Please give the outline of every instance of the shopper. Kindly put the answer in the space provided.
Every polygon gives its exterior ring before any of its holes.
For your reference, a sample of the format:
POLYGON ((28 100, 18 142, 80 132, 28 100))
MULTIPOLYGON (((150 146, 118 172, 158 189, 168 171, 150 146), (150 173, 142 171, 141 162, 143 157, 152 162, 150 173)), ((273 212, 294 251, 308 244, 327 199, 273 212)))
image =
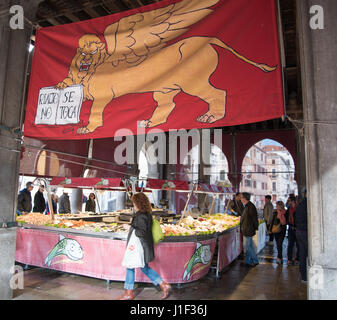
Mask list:
POLYGON ((241 193, 238 192, 233 198, 234 199, 230 200, 227 206, 227 209, 233 212, 234 211, 238 216, 242 216, 243 211, 244 207, 241 201, 241 193))
POLYGON ((282 264, 283 258, 282 252, 284 237, 285 239, 286 229, 286 212, 283 201, 277 201, 276 206, 276 213, 274 213, 272 228, 274 234, 277 247, 278 256, 277 257, 277 262, 278 264, 282 264), (278 231, 274 230, 276 226, 277 227, 278 225, 278 231))
MULTIPOLYGON (((135 213, 131 223, 131 227, 129 231, 127 242, 127 249, 130 240, 134 235, 139 238, 143 253, 143 259, 144 265, 141 270, 152 282, 155 285, 159 285, 163 292, 162 300, 168 297, 171 286, 167 283, 152 269, 148 265, 148 263, 154 260, 154 246, 152 232, 152 210, 150 202, 146 195, 143 193, 136 193, 131 198, 134 207, 135 213)), ((117 300, 130 300, 134 299, 133 293, 135 277, 135 268, 128 267, 126 271, 126 278, 124 286, 126 292, 117 300)), ((124 256, 123 263, 124 264, 125 257, 124 256)), ((129 253, 127 250, 125 254, 129 253)))
POLYGON ((302 282, 307 282, 307 264, 306 262, 308 254, 308 244, 307 221, 307 197, 306 190, 304 190, 304 197, 300 204, 297 207, 294 221, 296 230, 296 238, 298 242, 299 246, 299 252, 300 270, 302 282))
POLYGON ((90 193, 89 198, 86 202, 85 211, 88 212, 92 212, 96 213, 96 206, 95 199, 95 195, 94 193, 90 193))
POLYGON ((257 259, 256 249, 253 241, 253 237, 258 229, 258 216, 256 208, 254 204, 250 200, 250 194, 245 192, 241 193, 241 201, 243 204, 244 208, 240 222, 240 229, 242 233, 244 242, 245 261, 246 265, 254 267, 259 264, 258 257, 257 259))
POLYGON ((34 203, 33 212, 38 212, 42 213, 45 211, 46 207, 46 202, 43 193, 45 189, 44 190, 44 185, 40 185, 39 189, 38 190, 35 194, 34 199, 34 203))
POLYGON ((270 195, 266 195, 265 198, 265 205, 263 211, 263 216, 266 223, 267 231, 267 232, 269 235, 269 241, 271 241, 272 242, 274 237, 273 233, 271 231, 271 226, 273 217, 274 207, 271 201, 271 199, 272 199, 270 195))
POLYGON ((298 243, 296 237, 294 221, 295 214, 297 205, 295 196, 290 196, 288 200, 288 208, 286 212, 286 219, 288 227, 288 265, 294 265, 294 264, 298 265, 299 263, 299 248, 298 243), (293 260, 293 252, 295 244, 296 244, 296 258, 294 262, 293 260))
POLYGON ((65 190, 59 199, 59 213, 63 214, 65 213, 69 213, 71 212, 70 207, 70 202, 68 193, 65 190))
POLYGON ((25 188, 22 190, 20 192, 18 196, 17 207, 17 214, 20 215, 25 214, 31 212, 32 208, 32 202, 31 191, 33 190, 33 186, 32 182, 27 182, 26 184, 26 188, 25 188))

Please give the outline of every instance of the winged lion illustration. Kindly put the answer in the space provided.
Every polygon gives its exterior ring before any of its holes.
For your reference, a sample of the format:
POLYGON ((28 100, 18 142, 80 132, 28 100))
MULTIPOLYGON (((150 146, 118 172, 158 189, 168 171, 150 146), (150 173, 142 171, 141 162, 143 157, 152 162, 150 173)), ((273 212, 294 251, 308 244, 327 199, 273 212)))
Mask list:
POLYGON ((129 94, 151 92, 154 100, 157 104, 152 115, 149 119, 139 119, 139 126, 146 128, 154 127, 166 122, 176 105, 174 101, 175 96, 182 92, 192 96, 198 97, 208 104, 208 111, 197 118, 200 123, 213 123, 225 117, 227 92, 212 85, 209 81, 210 77, 216 69, 218 64, 218 54, 213 46, 221 47, 245 62, 266 72, 273 72, 278 66, 271 67, 263 63, 254 62, 243 56, 218 38, 197 36, 189 37, 169 45, 167 43, 186 32, 190 26, 201 20, 213 12, 210 8, 220 0, 182 0, 182 1, 154 10, 125 17, 114 23, 107 26, 104 32, 105 43, 95 34, 85 34, 79 38, 77 51, 71 62, 67 77, 56 85, 59 90, 71 85, 82 84, 84 100, 93 100, 88 124, 78 129, 77 134, 87 134, 94 131, 103 124, 103 113, 105 108, 113 99, 129 94))

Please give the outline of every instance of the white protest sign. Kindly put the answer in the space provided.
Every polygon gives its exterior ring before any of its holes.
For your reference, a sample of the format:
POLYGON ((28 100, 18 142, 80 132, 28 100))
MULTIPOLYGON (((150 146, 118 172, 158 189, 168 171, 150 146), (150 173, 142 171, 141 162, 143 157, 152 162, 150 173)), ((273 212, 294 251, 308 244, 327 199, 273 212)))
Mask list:
POLYGON ((83 89, 82 85, 75 85, 62 89, 57 89, 54 87, 49 87, 41 88, 39 92, 37 111, 35 119, 35 124, 60 125, 75 124, 80 121, 80 115, 83 98, 83 89))
POLYGON ((39 92, 37 111, 35 119, 35 124, 42 124, 55 125, 56 121, 56 115, 59 99, 59 90, 53 87, 47 87, 45 88, 41 88, 39 92))
POLYGON ((64 125, 65 124, 74 124, 80 122, 80 113, 82 104, 83 94, 82 85, 78 85, 76 86, 70 86, 60 91, 60 96, 59 103, 56 116, 56 124, 64 125))

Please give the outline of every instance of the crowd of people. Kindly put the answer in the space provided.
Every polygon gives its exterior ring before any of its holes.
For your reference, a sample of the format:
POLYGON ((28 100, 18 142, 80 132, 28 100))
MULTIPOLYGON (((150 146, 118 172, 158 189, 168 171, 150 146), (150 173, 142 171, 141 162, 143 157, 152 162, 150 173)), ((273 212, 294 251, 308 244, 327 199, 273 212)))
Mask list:
MULTIPOLYGON (((37 191, 34 196, 33 202, 31 193, 34 187, 32 182, 27 182, 26 187, 19 192, 17 203, 17 215, 26 214, 32 212, 36 212, 45 214, 49 215, 50 213, 49 204, 47 200, 44 195, 45 189, 44 185, 40 185, 37 191)), ((70 198, 68 193, 65 189, 60 197, 58 197, 55 192, 51 194, 51 201, 52 205, 53 213, 57 213, 64 214, 71 213, 70 198)), ((95 194, 90 192, 89 199, 84 199, 85 205, 85 212, 96 212, 95 194)))
MULTIPOLYGON (((283 265, 283 259, 284 255, 283 248, 283 243, 287 233, 288 240, 287 255, 287 266, 299 265, 302 282, 307 282, 307 271, 306 262, 308 254, 307 214, 307 198, 305 189, 302 201, 298 203, 298 199, 294 195, 290 195, 285 205, 283 201, 277 201, 275 209, 270 195, 265 195, 265 203, 263 211, 263 217, 266 223, 268 239, 270 244, 275 240, 277 251, 277 257, 276 262, 283 265), (296 247, 296 255, 293 254, 296 247)), ((258 215, 256 207, 250 200, 251 194, 243 192, 236 194, 232 200, 227 204, 227 209, 236 215, 241 217, 240 228, 244 242, 245 264, 249 266, 254 267, 259 264, 253 239, 258 229, 258 215)))

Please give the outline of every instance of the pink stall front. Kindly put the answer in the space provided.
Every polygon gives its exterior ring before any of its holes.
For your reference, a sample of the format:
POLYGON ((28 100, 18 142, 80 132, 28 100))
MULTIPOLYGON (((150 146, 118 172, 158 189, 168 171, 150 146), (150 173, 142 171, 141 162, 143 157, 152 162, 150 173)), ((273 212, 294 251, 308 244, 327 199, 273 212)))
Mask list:
MULTIPOLYGON (((27 226, 17 229, 16 261, 28 265, 52 269, 102 279, 124 281, 126 269, 121 265, 126 245, 126 240, 116 239, 110 236, 106 236, 75 231, 61 230, 57 228, 49 227, 27 226)), ((209 271, 213 257, 217 239, 216 237, 195 237, 195 240, 172 242, 162 242, 155 246, 155 260, 149 264, 169 283, 185 283, 197 280, 206 275, 209 271)), ((151 282, 143 273, 136 271, 136 281, 145 282, 151 282)))
MULTIPOLYGON (((107 280, 124 281, 126 270, 122 265, 122 261, 125 250, 127 234, 110 232, 94 232, 69 228, 65 229, 48 226, 40 226, 28 224, 23 224, 17 230, 16 261, 25 265, 45 268, 107 280)), ((155 269, 168 283, 181 284, 198 280, 207 274, 213 267, 218 272, 235 260, 241 251, 241 245, 239 227, 234 227, 220 234, 216 233, 204 235, 176 236, 167 236, 159 244, 155 245, 155 259, 149 265, 155 269), (212 265, 215 254, 217 257, 217 265, 212 265)), ((70 178, 54 178, 51 184, 72 187, 87 187, 93 184, 102 188, 123 188, 120 181, 109 179, 95 179, 89 180, 70 178)), ((180 187, 185 193, 189 189, 187 183, 179 184, 179 181, 149 181, 147 188, 160 189, 164 188, 176 190, 180 187)), ((143 282, 151 282, 141 271, 136 269, 136 281, 143 282)))

